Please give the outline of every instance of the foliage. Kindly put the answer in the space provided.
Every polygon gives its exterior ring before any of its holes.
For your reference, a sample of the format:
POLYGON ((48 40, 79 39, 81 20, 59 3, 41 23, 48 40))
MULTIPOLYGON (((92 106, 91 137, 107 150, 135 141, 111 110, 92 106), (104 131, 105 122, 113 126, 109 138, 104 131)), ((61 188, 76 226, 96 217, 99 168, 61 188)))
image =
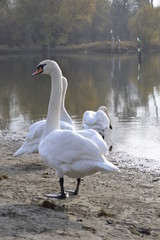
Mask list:
POLYGON ((77 0, 79 1, 71 0, 63 0, 60 6, 59 12, 59 16, 62 22, 62 25, 65 26, 65 32, 68 33, 68 38, 70 41, 71 42, 76 42, 77 37, 84 32, 86 28, 90 26, 92 21, 92 17, 95 11, 95 1, 93 0, 77 0))
POLYGON ((158 24, 160 12, 159 8, 152 8, 153 1, 145 0, 75 0, 17 0, 0 0, 0 44, 5 44, 11 47, 17 46, 20 47, 29 46, 29 47, 45 45, 55 46, 59 45, 72 44, 95 41, 105 41, 111 39, 111 28, 115 39, 118 35, 121 40, 130 40, 135 39, 135 36, 139 35, 145 43, 159 39, 160 31, 158 24))
POLYGON ((144 46, 146 46, 150 43, 154 41, 158 41, 160 38, 159 24, 160 18, 160 8, 155 8, 155 10, 152 6, 148 5, 146 5, 142 8, 140 8, 136 15, 131 18, 129 22, 129 25, 133 35, 136 39, 137 35, 142 41, 144 46))
POLYGON ((90 35, 91 41, 98 41, 104 39, 108 39, 110 36, 110 28, 111 24, 110 17, 110 3, 104 0, 98 1, 100 0, 96 0, 96 10, 93 15, 91 26, 91 28, 87 30, 90 35))

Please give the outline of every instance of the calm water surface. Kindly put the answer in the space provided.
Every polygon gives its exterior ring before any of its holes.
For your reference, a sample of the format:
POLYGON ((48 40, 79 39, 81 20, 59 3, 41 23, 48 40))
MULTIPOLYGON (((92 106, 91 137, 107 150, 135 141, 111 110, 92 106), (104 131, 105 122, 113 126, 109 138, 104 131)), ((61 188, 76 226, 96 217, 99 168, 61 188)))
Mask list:
MULTIPOLYGON (((62 69, 63 75, 67 77, 69 85, 66 97, 66 108, 73 119, 77 129, 81 128, 81 123, 83 112, 87 110, 97 110, 100 105, 106 105, 110 112, 113 123, 113 129, 108 131, 108 144, 113 144, 113 150, 124 151, 135 156, 156 159, 160 160, 160 70, 160 56, 156 55, 144 55, 140 66, 136 55, 111 56, 101 55, 77 55, 71 56, 61 55, 55 56, 50 56, 50 58, 56 60, 62 69)), ((7 129, 18 134, 22 133, 26 133, 31 123, 46 117, 47 110, 50 92, 50 77, 42 75, 32 78, 31 75, 38 63, 45 58, 40 56, 24 56, 0 57, 0 130, 7 129)))

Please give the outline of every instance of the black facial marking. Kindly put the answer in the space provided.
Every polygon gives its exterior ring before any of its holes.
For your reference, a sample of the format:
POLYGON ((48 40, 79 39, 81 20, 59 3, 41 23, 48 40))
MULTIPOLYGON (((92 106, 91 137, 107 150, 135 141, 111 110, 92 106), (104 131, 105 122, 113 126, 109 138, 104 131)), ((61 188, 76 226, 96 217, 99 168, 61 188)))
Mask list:
POLYGON ((38 71, 41 67, 42 71, 43 69, 46 64, 41 64, 37 66, 38 71))

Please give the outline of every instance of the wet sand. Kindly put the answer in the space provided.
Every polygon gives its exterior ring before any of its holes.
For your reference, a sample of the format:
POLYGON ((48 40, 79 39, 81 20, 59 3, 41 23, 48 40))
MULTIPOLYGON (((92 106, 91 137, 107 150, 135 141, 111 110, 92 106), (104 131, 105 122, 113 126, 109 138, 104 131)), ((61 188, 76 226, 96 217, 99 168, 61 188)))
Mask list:
MULTIPOLYGON (((43 194, 55 193, 59 193, 59 182, 54 170, 46 166, 37 154, 27 155, 15 158, 11 155, 22 145, 22 140, 6 132, 0 132, 0 239, 7 240, 19 239, 36 240, 65 239, 69 240, 74 239, 90 239, 96 240, 103 239, 107 240, 144 239, 160 239, 160 163, 147 159, 140 159, 131 157, 125 153, 117 152, 112 151, 107 158, 121 169, 121 173, 98 173, 84 178, 80 186, 79 196, 71 197, 64 200, 47 199, 43 194)), ((76 180, 65 177, 65 189, 74 189, 76 184, 76 180)))

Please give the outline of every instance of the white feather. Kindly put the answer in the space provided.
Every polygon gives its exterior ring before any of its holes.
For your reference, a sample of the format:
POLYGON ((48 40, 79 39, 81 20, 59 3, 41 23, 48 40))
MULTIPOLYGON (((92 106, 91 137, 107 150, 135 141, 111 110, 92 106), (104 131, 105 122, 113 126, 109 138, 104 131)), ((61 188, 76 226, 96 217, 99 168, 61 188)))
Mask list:
MULTIPOLYGON (((51 77, 51 92, 49 104, 48 109, 47 119, 43 133, 40 141, 39 148, 39 155, 48 165, 56 170, 58 176, 61 178, 65 175, 75 178, 80 178, 100 171, 104 172, 109 171, 119 171, 118 167, 117 167, 105 159, 103 152, 107 152, 107 148, 105 145, 103 139, 103 148, 99 141, 99 145, 95 142, 88 138, 90 133, 93 137, 93 131, 85 131, 81 134, 77 131, 65 130, 61 130, 59 126, 60 118, 60 111, 62 90, 62 74, 61 70, 56 62, 49 60, 45 60, 39 64, 40 67, 44 65, 43 72, 45 74, 49 74, 51 77)), ((34 73, 37 74, 37 71, 34 73)))
MULTIPOLYGON (((26 136, 23 145, 12 155, 15 157, 23 155, 23 154, 36 153, 38 152, 38 148, 40 141, 44 129, 45 123, 46 125, 46 120, 41 120, 32 124, 29 128, 29 130, 26 136)), ((65 129, 72 130, 74 129, 74 125, 72 120, 67 111, 65 107, 65 99, 66 91, 68 86, 67 79, 64 77, 62 78, 63 82, 63 90, 62 97, 61 112, 61 116, 60 125, 61 129, 65 129)))
POLYGON ((103 137, 106 129, 107 130, 109 127, 112 128, 111 123, 111 121, 108 110, 105 106, 101 106, 98 110, 97 112, 93 111, 87 111, 83 114, 83 118, 82 123, 84 129, 93 129, 100 133, 103 137))

